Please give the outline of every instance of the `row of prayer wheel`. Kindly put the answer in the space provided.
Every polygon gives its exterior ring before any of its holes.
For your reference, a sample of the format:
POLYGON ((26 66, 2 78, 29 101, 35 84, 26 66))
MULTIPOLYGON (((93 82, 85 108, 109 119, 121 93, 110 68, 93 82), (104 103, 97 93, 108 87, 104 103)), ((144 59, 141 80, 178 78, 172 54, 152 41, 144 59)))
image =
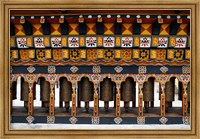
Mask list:
MULTIPOLYGON (((131 78, 127 78, 121 85, 121 91, 120 89, 121 97, 121 101, 124 101, 124 107, 127 111, 128 109, 131 101, 133 103, 132 107, 135 107, 136 97, 136 82, 131 78)), ((100 83, 99 96, 99 100, 104 101, 104 105, 105 111, 108 111, 109 107, 109 101, 115 101, 116 91, 116 86, 114 82, 112 82, 110 78, 106 78, 100 83)), ((85 108, 87 112, 89 109, 89 102, 94 100, 93 96, 94 92, 94 86, 92 82, 86 77, 83 77, 79 83, 78 81, 78 101, 84 101, 85 103, 85 108)), ((62 77, 61 79, 60 77, 60 107, 64 107, 61 105, 64 101, 66 110, 68 111, 70 107, 70 102, 72 99, 72 84, 66 78, 62 77)), ((149 78, 143 85, 143 95, 144 107, 147 111, 148 109, 149 108, 154 107, 154 78, 149 78)), ((43 78, 39 78, 40 90, 40 99, 42 102, 42 107, 48 108, 49 107, 50 95, 50 83, 43 78)), ((165 104, 166 110, 171 107, 172 107, 172 102, 174 101, 175 87, 175 78, 171 78, 170 81, 165 84, 165 104)), ((22 77, 21 79, 21 100, 24 101, 24 107, 27 108, 28 100, 29 86, 27 82, 26 83, 22 77)), ((17 83, 13 82, 11 90, 12 92, 12 99, 16 99, 16 91, 17 83)), ((182 100, 183 87, 181 82, 179 82, 179 90, 178 88, 179 94, 179 100, 182 100)), ((188 105, 190 105, 190 85, 189 83, 187 88, 188 98, 188 105)), ((33 92, 34 100, 36 97, 36 84, 35 82, 33 92)), ((77 107, 81 107, 79 102, 77 107)))

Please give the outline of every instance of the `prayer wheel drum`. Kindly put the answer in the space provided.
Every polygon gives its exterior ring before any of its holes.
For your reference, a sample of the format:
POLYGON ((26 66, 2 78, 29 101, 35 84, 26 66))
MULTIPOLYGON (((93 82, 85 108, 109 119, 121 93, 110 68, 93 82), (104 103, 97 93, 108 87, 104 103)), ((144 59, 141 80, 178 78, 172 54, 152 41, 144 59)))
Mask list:
POLYGON ((171 78, 169 82, 166 82, 165 87, 165 106, 166 110, 171 107, 172 107, 172 101, 174 101, 175 87, 175 78, 173 78, 175 77, 171 78))
POLYGON ((125 82, 124 81, 121 85, 121 100, 124 101, 124 108, 127 110, 129 107, 129 102, 132 101, 133 101, 134 104, 135 102, 135 83, 132 78, 131 79, 130 77, 126 79, 125 82))
POLYGON ((68 110, 70 106, 70 104, 69 104, 72 98, 72 84, 65 78, 61 78, 60 81, 60 101, 63 102, 64 100, 65 104, 65 107, 67 111, 68 111, 68 110))
POLYGON ((85 108, 88 112, 89 108, 89 101, 93 101, 93 90, 94 86, 93 88, 93 83, 89 81, 90 80, 86 77, 83 77, 81 80, 79 87, 80 87, 79 90, 80 88, 79 94, 80 92, 79 97, 79 101, 84 101, 85 103, 85 108))
POLYGON ((109 101, 113 101, 114 88, 112 87, 114 86, 111 80, 112 79, 106 78, 103 80, 104 81, 100 83, 100 100, 104 101, 104 107, 106 111, 108 110, 109 106, 109 101))
POLYGON ((40 78, 40 92, 41 98, 40 96, 42 103, 42 107, 48 108, 49 107, 50 93, 50 83, 49 82, 44 79, 46 78, 40 78))
POLYGON ((25 82, 24 78, 21 78, 21 100, 24 101, 24 107, 27 108, 28 106, 28 100, 29 90, 29 86, 28 82, 25 82))
POLYGON ((148 81, 145 82, 143 86, 143 95, 144 105, 145 109, 148 109, 150 107, 154 107, 154 78, 150 77, 148 80, 148 81))

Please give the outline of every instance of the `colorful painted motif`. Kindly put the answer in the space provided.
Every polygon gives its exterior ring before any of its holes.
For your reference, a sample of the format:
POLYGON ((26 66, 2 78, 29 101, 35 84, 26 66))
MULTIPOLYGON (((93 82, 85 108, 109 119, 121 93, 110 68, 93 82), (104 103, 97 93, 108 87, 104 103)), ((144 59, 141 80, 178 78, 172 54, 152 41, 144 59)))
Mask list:
POLYGON ((57 48, 61 47, 61 37, 52 37, 51 40, 51 45, 53 48, 57 48))
POLYGON ((73 48, 74 47, 79 47, 79 38, 77 37, 68 37, 68 46, 73 48))
POLYGON ((115 59, 114 58, 114 50, 109 49, 105 49, 104 52, 104 59, 109 60, 115 59))
POLYGON ((157 50, 157 60, 165 60, 166 58, 166 50, 157 50))
POLYGON ((99 66, 93 66, 93 70, 92 68, 93 73, 100 73, 101 71, 101 67, 99 66))
POLYGON ((133 38, 131 37, 122 37, 121 42, 122 46, 121 44, 121 47, 132 47, 133 45, 133 38))
POLYGON ((62 50, 63 54, 63 58, 66 59, 70 58, 69 57, 69 50, 64 50, 66 49, 62 50))
POLYGON ((147 70, 146 66, 139 66, 138 71, 138 73, 143 74, 147 72, 147 70))
POLYGON ((148 60, 149 58, 149 50, 139 50, 139 59, 142 60, 148 60))
POLYGON ((86 37, 86 47, 97 47, 97 38, 95 37, 86 37))
POLYGON ((74 66, 73 66, 69 69, 73 72, 71 73, 75 73, 79 70, 78 67, 74 66))
POLYGON ((18 48, 29 48, 27 46, 26 37, 19 37, 21 38, 17 38, 17 44, 18 48))
POLYGON ((158 48, 167 48, 168 44, 168 38, 166 37, 159 37, 158 42, 158 48))
POLYGON ((185 48, 186 46, 187 41, 187 37, 176 37, 176 43, 175 48, 185 48))
POLYGON ((34 44, 35 48, 44 48, 45 47, 44 44, 44 38, 42 37, 34 37, 34 44))
POLYGON ((151 37, 140 37, 140 47, 145 48, 149 48, 151 45, 151 37))
POLYGON ((88 60, 96 60, 97 58, 97 50, 95 49, 91 49, 87 50, 87 56, 88 60))
POLYGON ((115 38, 113 37, 104 37, 103 40, 103 46, 106 47, 114 47, 115 42, 115 38))
POLYGON ((131 60, 132 56, 132 50, 130 49, 123 49, 122 52, 122 59, 125 60, 131 60))
POLYGON ((45 55, 46 59, 51 59, 51 50, 49 49, 47 50, 45 50, 45 55))
POLYGON ((14 59, 18 59, 19 58, 18 55, 18 50, 11 50, 11 58, 14 59))
POLYGON ((97 57, 100 59, 104 57, 104 53, 103 49, 97 49, 97 57))
POLYGON ((53 59, 56 60, 62 60, 62 49, 54 49, 53 52, 53 59))
POLYGON ((183 59, 184 51, 185 50, 174 50, 174 60, 182 60, 183 59))
POLYGON ((23 60, 28 60, 29 58, 29 51, 27 50, 20 50, 20 58, 23 60))
POLYGON ((29 73, 33 73, 35 71, 35 67, 31 66, 30 65, 27 69, 29 73))
POLYGON ((36 58, 39 60, 45 60, 45 50, 36 50, 36 58))
POLYGON ((72 49, 71 51, 70 49, 70 59, 74 60, 78 60, 80 57, 80 51, 76 49, 72 49))
POLYGON ((190 59, 190 50, 185 50, 185 57, 186 59, 190 59))
POLYGON ((48 66, 48 73, 55 73, 56 71, 56 67, 54 66, 48 66))
POLYGON ((160 69, 160 70, 162 73, 166 73, 168 70, 168 68, 164 66, 163 65, 160 69))
POLYGON ((140 41, 139 37, 135 37, 134 40, 134 46, 139 47, 140 45, 140 41))
POLYGON ((119 66, 117 66, 113 69, 118 73, 119 73, 123 71, 123 68, 119 66))
POLYGON ((168 53, 168 57, 166 58, 170 59, 173 59, 174 55, 174 50, 168 50, 167 55, 168 53))
POLYGON ((157 50, 150 50, 150 58, 152 59, 156 59, 157 57, 157 50))

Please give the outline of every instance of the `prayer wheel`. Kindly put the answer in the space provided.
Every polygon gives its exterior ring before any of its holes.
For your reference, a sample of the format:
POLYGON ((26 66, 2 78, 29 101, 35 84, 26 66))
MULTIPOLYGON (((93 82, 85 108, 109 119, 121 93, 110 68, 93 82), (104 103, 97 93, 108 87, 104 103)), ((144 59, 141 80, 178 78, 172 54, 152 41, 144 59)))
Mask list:
POLYGON ((111 80, 112 79, 107 78, 106 77, 100 85, 100 100, 104 101, 104 107, 106 111, 108 111, 109 105, 109 101, 113 101, 114 88, 112 87, 114 86, 111 80))
POLYGON ((80 86, 79 90, 80 89, 79 93, 80 91, 79 97, 79 101, 84 101, 85 103, 85 108, 87 112, 89 109, 89 101, 93 101, 93 92, 94 92, 93 90, 94 86, 93 88, 93 83, 89 81, 90 80, 86 77, 83 77, 81 81, 81 85, 78 86, 80 86))
POLYGON ((124 107, 127 111, 129 107, 129 102, 132 101, 135 103, 135 83, 132 78, 127 78, 121 85, 121 100, 124 101, 124 107))
POLYGON ((28 100, 29 90, 29 86, 28 82, 25 82, 24 78, 21 78, 21 100, 24 101, 24 107, 27 108, 28 106, 28 100))
POLYGON ((145 82, 143 86, 143 94, 144 106, 147 111, 149 107, 154 107, 154 78, 149 78, 148 81, 145 82))
POLYGON ((50 93, 50 83, 43 78, 40 78, 40 92, 41 98, 40 96, 42 103, 42 107, 49 108, 50 93))
POLYGON ((60 101, 63 102, 64 100, 65 104, 65 107, 68 112, 70 106, 70 102, 72 98, 72 84, 65 78, 61 78, 60 81, 60 101))
POLYGON ((172 107, 172 101, 174 101, 175 87, 175 78, 171 78, 169 82, 166 82, 165 87, 165 106, 166 110, 171 107, 172 107))

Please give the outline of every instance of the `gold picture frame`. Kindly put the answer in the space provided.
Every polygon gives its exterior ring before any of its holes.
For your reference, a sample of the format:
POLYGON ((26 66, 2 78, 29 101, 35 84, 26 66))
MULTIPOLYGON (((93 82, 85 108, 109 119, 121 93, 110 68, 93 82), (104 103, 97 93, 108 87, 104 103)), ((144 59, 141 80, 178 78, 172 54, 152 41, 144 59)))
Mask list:
POLYGON ((199 74, 200 70, 200 60, 199 25, 199 0, 182 0, 178 1, 170 0, 165 0, 161 1, 157 0, 127 0, 123 1, 117 0, 108 0, 104 1, 98 0, 89 0, 85 1, 79 0, 67 0, 69 1, 61 0, 54 1, 50 0, 34 0, 30 1, 24 0, 0 0, 1 6, 1 24, 0 59, 1 66, 0 83, 0 125, 0 134, 2 138, 6 138, 19 137, 17 138, 26 137, 32 138, 34 137, 41 138, 42 136, 49 137, 63 137, 86 138, 128 138, 159 138, 163 137, 170 138, 183 138, 181 139, 189 138, 193 138, 195 139, 200 138, 200 101, 198 101, 200 98, 200 92, 198 86, 200 82, 200 78, 199 74), (98 10, 105 9, 113 10, 120 9, 136 9, 140 10, 153 9, 189 9, 191 12, 191 54, 192 52, 191 59, 191 93, 192 102, 191 105, 191 130, 127 130, 61 130, 9 130, 9 125, 9 70, 9 11, 13 9, 100 9, 98 10))

